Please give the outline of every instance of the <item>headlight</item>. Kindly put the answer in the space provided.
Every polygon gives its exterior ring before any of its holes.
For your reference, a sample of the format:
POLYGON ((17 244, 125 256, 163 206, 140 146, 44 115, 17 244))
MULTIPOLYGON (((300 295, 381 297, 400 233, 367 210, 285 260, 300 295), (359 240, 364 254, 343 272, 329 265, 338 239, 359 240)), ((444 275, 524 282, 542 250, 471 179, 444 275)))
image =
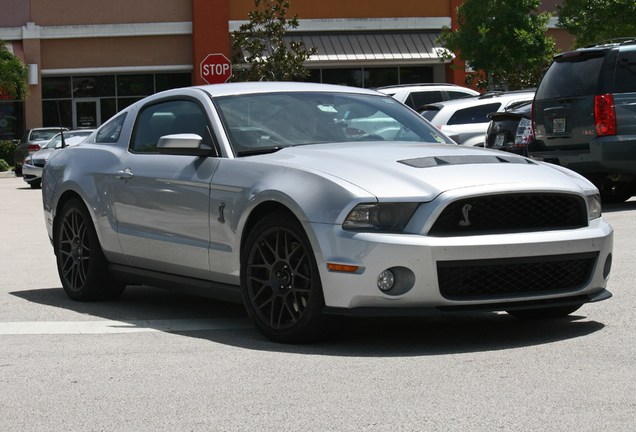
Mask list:
POLYGON ((343 224, 343 228, 347 230, 364 231, 401 232, 409 221, 417 207, 419 203, 373 203, 371 204, 359 204, 349 213, 343 224))
POLYGON ((588 215, 588 220, 596 219, 600 217, 602 212, 601 200, 600 196, 597 192, 596 194, 590 194, 586 196, 587 201, 588 215))

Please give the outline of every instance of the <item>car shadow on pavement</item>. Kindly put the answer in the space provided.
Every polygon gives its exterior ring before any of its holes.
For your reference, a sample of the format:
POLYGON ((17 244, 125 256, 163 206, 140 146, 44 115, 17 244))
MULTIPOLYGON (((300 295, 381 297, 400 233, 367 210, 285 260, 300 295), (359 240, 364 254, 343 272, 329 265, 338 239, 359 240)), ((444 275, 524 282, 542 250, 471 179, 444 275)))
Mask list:
POLYGON ((607 204, 603 204, 602 208, 602 212, 607 213, 623 211, 636 210, 636 200, 632 200, 621 203, 607 204))
POLYGON ((330 337, 323 341, 304 345, 289 345, 270 342, 258 333, 249 321, 242 306, 148 287, 129 287, 119 301, 103 302, 75 302, 68 299, 61 288, 54 288, 12 292, 14 296, 42 305, 64 309, 100 319, 137 323, 142 321, 151 327, 154 320, 184 319, 230 319, 240 325, 222 329, 168 332, 250 350, 256 350, 313 355, 371 357, 425 356, 503 350, 551 343, 590 335, 603 329, 604 324, 585 318, 585 306, 578 312, 565 318, 548 320, 520 320, 503 313, 477 313, 409 318, 354 318, 341 319, 330 337))

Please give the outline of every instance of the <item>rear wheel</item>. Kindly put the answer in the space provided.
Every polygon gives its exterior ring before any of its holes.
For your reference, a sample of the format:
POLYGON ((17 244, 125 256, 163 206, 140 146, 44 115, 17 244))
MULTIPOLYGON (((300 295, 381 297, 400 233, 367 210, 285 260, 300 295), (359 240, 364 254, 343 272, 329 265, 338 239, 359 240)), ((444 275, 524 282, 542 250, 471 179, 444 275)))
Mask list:
POLYGON ((571 305, 567 306, 553 307, 545 308, 531 309, 513 310, 507 311, 507 313, 517 318, 532 319, 538 319, 557 318, 566 316, 578 310, 583 305, 571 305))
POLYGON ((114 299, 120 296, 124 289, 125 285, 113 279, 108 270, 108 263, 102 251, 96 232, 89 214, 82 202, 77 199, 71 199, 62 208, 55 220, 54 239, 53 245, 56 257, 58 272, 65 292, 72 300, 85 301, 114 299))
POLYGON ((241 259, 241 285, 243 298, 248 314, 260 332, 273 341, 287 343, 296 343, 309 342, 323 337, 327 326, 327 318, 321 313, 324 306, 324 299, 318 270, 313 252, 304 230, 296 220, 284 213, 275 213, 265 217, 255 224, 246 240, 241 259))

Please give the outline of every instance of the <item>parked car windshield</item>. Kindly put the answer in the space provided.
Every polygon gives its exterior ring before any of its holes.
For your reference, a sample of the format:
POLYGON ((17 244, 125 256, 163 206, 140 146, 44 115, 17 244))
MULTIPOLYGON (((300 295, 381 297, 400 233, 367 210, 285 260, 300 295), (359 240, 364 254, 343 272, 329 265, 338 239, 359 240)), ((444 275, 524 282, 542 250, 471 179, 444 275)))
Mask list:
POLYGON ((300 145, 337 142, 398 140, 403 141, 453 144, 414 112, 389 96, 361 95, 341 93, 313 92, 278 92, 272 93, 228 96, 216 98, 215 103, 224 123, 234 150, 240 155, 245 155, 262 150, 300 145))
POLYGON ((57 134, 59 133, 59 130, 33 130, 30 135, 29 139, 31 140, 29 141, 45 141, 49 140, 57 134))

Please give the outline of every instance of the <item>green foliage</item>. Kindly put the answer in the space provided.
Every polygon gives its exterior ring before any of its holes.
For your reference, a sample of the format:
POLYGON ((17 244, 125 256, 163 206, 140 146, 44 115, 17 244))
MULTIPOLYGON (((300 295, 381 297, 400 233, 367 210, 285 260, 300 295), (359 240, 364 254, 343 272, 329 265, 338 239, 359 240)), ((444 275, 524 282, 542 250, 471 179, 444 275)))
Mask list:
POLYGON ((282 81, 301 80, 306 77, 309 73, 304 64, 310 55, 315 54, 315 48, 307 49, 302 42, 285 42, 284 37, 288 30, 298 27, 298 17, 287 18, 287 10, 290 4, 285 0, 254 0, 255 9, 248 14, 249 22, 240 26, 238 31, 232 32, 232 48, 235 53, 232 57, 233 69, 232 81, 282 81))
POLYGON ((0 141, 0 171, 7 171, 13 164, 14 157, 14 153, 16 148, 15 144, 11 141, 0 141))
MULTIPOLYGON (((516 89, 536 86, 544 69, 551 61, 556 51, 554 40, 546 34, 549 14, 537 12, 541 0, 466 0, 458 7, 457 14, 459 26, 457 30, 444 29, 439 38, 443 47, 457 54, 476 71, 484 71, 487 79, 480 82, 480 86, 497 87, 516 89)), ((479 79, 480 72, 469 74, 469 80, 479 79)), ((451 55, 447 52, 446 59, 451 55)))
POLYGON ((632 0, 564 0, 557 8, 559 16, 558 25, 566 30, 576 37, 576 43, 577 47, 585 46, 615 38, 628 37, 636 37, 636 2, 632 0))
POLYGON ((5 94, 16 100, 24 100, 28 93, 28 85, 27 81, 28 73, 28 68, 20 59, 15 56, 6 48, 6 44, 0 40, 0 94, 5 94))

